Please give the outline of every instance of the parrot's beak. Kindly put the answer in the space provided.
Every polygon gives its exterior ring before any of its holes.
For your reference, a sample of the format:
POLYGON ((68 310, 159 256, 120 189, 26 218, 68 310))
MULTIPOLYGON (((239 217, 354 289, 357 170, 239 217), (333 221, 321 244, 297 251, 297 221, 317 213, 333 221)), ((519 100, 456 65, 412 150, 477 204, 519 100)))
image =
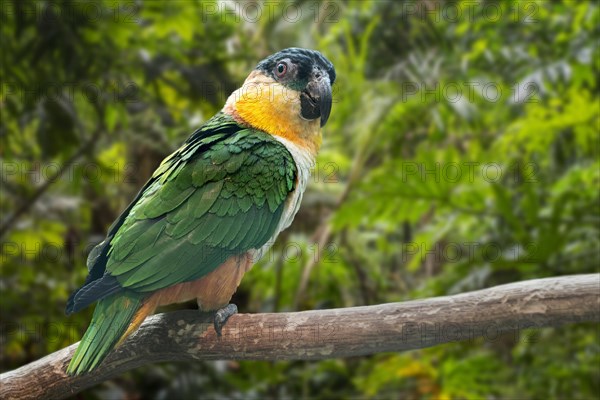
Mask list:
POLYGON ((320 69, 316 69, 313 72, 312 77, 305 89, 301 93, 301 113, 302 117, 308 120, 313 120, 320 117, 320 126, 323 127, 326 123, 330 115, 332 104, 332 90, 328 74, 320 69))

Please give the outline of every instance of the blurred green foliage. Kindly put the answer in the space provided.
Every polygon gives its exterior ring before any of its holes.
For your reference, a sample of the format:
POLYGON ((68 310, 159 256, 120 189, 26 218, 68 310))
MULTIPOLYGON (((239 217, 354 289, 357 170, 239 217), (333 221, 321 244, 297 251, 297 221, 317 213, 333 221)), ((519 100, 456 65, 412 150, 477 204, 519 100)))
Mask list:
MULTIPOLYGON (((214 114, 260 59, 282 48, 296 46, 319 49, 335 64, 338 76, 332 116, 324 132, 324 144, 299 216, 262 261, 247 275, 234 299, 242 311, 253 312, 354 306, 457 293, 530 278, 600 271, 599 51, 599 8, 595 2, 554 1, 399 2, 391 1, 202 2, 198 1, 143 2, 95 1, 87 3, 56 0, 2 2, 0 131, 2 166, 0 205, 2 212, 1 323, 2 371, 10 370, 77 341, 89 321, 91 309, 66 319, 63 312, 67 295, 85 280, 85 256, 159 163, 201 123, 214 114), (313 267, 304 292, 299 293, 302 272, 313 267)), ((110 397, 179 398, 224 396, 234 398, 376 398, 430 399, 519 398, 578 399, 597 398, 600 393, 600 350, 598 324, 582 324, 553 329, 531 330, 397 354, 317 362, 224 362, 146 366, 86 392, 82 398, 110 397)))

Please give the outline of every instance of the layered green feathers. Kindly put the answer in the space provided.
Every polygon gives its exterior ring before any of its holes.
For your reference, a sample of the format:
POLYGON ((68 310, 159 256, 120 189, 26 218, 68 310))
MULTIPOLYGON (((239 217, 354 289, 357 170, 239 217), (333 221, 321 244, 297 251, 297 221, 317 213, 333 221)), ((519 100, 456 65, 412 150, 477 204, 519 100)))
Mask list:
POLYGON ((276 234, 288 194, 294 190, 297 171, 293 158, 282 144, 266 133, 237 126, 232 132, 232 119, 219 113, 161 164, 127 213, 118 220, 117 231, 111 230, 110 247, 103 265, 90 265, 91 271, 102 279, 117 288, 117 293, 105 298, 106 294, 94 292, 94 281, 87 282, 89 289, 85 300, 100 300, 90 326, 68 369, 70 373, 81 373, 93 369, 108 353, 119 339, 144 299, 155 291, 183 282, 199 279, 214 270, 229 258, 263 246, 276 234), (134 307, 123 307, 126 302, 134 307))
POLYGON ((106 298, 98 302, 91 323, 83 337, 67 369, 67 373, 71 375, 76 374, 80 374, 95 369, 114 347, 126 330, 130 322, 142 303, 143 295, 132 293, 115 295, 106 298))
POLYGON ((112 242, 106 271, 118 279, 121 286, 141 292, 150 292, 182 282, 197 279, 211 272, 228 258, 262 246, 272 237, 280 221, 285 199, 294 186, 296 169, 293 159, 285 147, 267 134, 250 129, 246 129, 211 145, 209 149, 189 161, 183 160, 187 149, 183 148, 182 157, 170 159, 155 172, 156 181, 142 195, 112 242))

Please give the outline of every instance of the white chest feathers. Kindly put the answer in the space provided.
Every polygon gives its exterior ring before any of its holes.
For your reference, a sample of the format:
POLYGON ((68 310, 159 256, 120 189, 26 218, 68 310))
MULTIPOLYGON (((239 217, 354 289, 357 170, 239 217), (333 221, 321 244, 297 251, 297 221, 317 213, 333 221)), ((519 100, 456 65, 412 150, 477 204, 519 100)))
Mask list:
POLYGON ((297 168, 297 180, 295 189, 289 195, 284 205, 284 209, 279 223, 273 235, 264 246, 259 249, 254 255, 254 261, 257 262, 272 245, 281 231, 290 226, 294 218, 300 207, 304 191, 305 191, 310 177, 310 172, 315 163, 315 157, 311 151, 296 144, 280 136, 274 137, 285 146, 292 156, 297 168))

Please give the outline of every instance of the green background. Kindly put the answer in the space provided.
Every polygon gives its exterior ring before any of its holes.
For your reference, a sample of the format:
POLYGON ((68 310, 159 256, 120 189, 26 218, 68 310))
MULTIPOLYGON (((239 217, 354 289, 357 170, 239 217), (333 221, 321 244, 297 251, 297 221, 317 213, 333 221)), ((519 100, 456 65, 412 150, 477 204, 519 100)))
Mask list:
MULTIPOLYGON (((63 314, 67 296, 86 278, 85 256, 162 160, 198 126, 215 113, 261 58, 288 46, 319 49, 334 63, 337 73, 332 114, 324 130, 324 144, 295 224, 282 234, 271 251, 247 274, 234 299, 242 312, 267 312, 357 306, 451 294, 527 279, 600 271, 600 188, 598 67, 599 9, 593 1, 467 1, 463 2, 325 1, 215 3, 194 1, 2 2, 0 131, 2 236, 1 271, 1 371, 11 370, 77 341, 90 321, 91 308, 68 318, 63 314), (301 277, 310 270, 305 286, 301 277)), ((314 362, 205 362, 146 366, 84 392, 79 398, 244 398, 561 399, 592 399, 600 395, 600 349, 598 324, 577 324, 554 329, 528 330, 408 352, 314 362)), ((193 303, 170 308, 196 307, 193 303)))

